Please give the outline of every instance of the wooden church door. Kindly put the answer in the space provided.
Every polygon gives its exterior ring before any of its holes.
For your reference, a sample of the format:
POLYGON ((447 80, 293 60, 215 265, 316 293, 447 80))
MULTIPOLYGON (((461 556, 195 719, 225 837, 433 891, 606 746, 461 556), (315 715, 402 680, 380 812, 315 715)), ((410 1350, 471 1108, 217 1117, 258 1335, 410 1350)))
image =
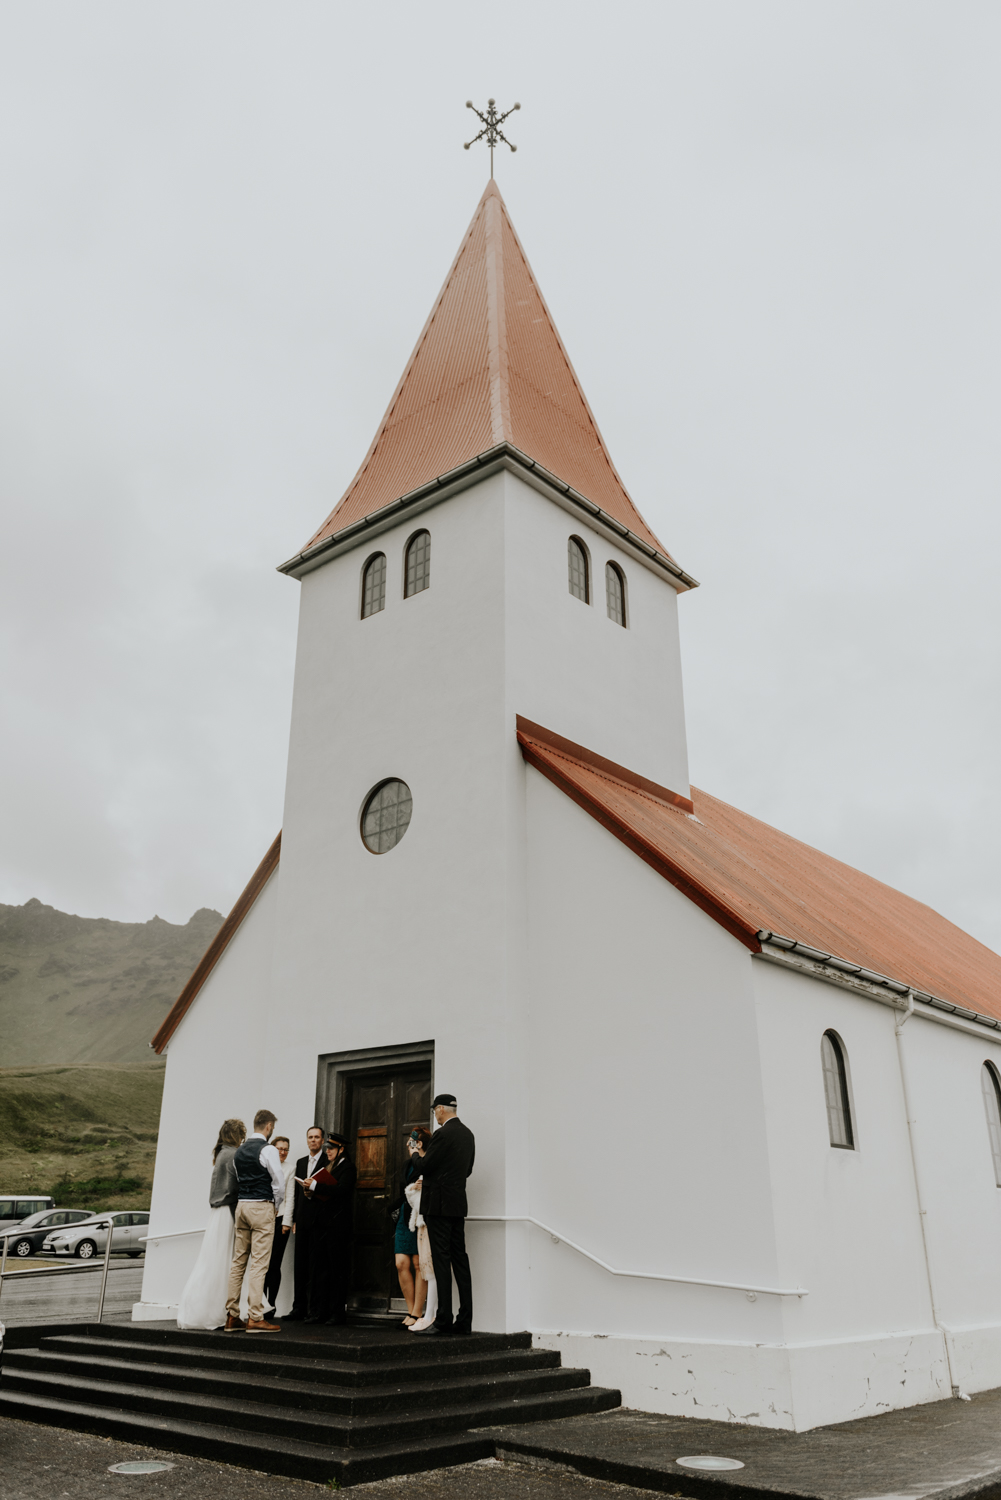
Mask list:
POLYGON ((397 1278, 394 1251, 395 1227, 389 1213, 402 1194, 402 1180, 407 1161, 406 1141, 413 1127, 430 1128, 431 1070, 429 1062, 351 1076, 345 1114, 358 1177, 355 1196, 352 1294, 351 1305, 361 1311, 391 1311, 395 1300, 405 1312, 397 1278))

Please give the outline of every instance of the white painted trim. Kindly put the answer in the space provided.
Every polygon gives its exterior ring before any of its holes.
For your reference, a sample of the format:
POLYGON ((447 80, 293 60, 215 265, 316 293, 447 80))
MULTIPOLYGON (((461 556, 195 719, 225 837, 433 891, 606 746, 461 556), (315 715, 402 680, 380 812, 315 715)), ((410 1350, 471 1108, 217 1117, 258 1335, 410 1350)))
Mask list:
POLYGON ((747 1294, 804 1297, 810 1294, 805 1288, 783 1289, 650 1272, 620 1270, 612 1267, 595 1255, 533 1217, 525 1216, 470 1215, 467 1222, 525 1223, 533 1225, 549 1235, 556 1244, 562 1242, 612 1275, 618 1277, 655 1280, 673 1283, 741 1291, 747 1294))

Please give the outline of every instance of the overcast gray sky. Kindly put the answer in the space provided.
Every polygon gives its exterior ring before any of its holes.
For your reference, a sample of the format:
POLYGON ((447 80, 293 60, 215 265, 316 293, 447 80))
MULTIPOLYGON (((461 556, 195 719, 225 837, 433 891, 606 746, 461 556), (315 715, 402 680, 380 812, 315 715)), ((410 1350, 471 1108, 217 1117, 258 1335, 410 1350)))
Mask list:
POLYGON ((226 0, 6 0, 0 7, 0 647, 2 667, 0 902, 39 898, 81 915, 184 921, 198 905, 230 906, 280 825, 299 586, 274 572, 326 515, 361 460, 487 179, 486 153, 460 149, 473 124, 464 100, 522 101, 497 178, 619 470, 655 532, 704 586, 681 601, 692 778, 696 784, 917 896, 1001 950, 999 489, 1001 8, 974 0, 809 0, 446 3, 226 0))

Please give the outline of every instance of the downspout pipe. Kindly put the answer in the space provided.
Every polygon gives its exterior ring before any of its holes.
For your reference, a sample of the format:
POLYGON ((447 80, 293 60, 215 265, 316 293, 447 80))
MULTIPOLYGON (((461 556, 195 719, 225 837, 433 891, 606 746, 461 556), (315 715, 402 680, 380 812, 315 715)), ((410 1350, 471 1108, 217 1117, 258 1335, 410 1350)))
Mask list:
POLYGON ((895 1034, 912 1169, 926 1275, 933 1321, 943 1340, 952 1395, 956 1398, 967 1401, 971 1398, 961 1390, 957 1382, 949 1333, 941 1321, 931 1266, 926 1221, 927 1217, 916 1148, 910 1081, 903 1035, 904 1026, 915 1013, 915 997, 912 989, 907 991, 907 1006, 898 1010, 895 1022, 895 1034))

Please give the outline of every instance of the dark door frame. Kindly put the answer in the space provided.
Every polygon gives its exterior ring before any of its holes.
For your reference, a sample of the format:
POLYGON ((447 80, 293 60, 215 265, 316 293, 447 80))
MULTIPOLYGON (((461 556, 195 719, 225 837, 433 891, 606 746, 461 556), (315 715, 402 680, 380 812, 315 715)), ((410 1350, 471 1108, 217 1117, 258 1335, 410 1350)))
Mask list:
POLYGON ((428 1041, 327 1053, 319 1055, 314 1119, 326 1130, 344 1131, 349 1123, 345 1118, 345 1104, 348 1092, 346 1085, 349 1076, 383 1068, 405 1067, 416 1063, 427 1062, 431 1068, 431 1093, 434 1097, 434 1039, 428 1041))

